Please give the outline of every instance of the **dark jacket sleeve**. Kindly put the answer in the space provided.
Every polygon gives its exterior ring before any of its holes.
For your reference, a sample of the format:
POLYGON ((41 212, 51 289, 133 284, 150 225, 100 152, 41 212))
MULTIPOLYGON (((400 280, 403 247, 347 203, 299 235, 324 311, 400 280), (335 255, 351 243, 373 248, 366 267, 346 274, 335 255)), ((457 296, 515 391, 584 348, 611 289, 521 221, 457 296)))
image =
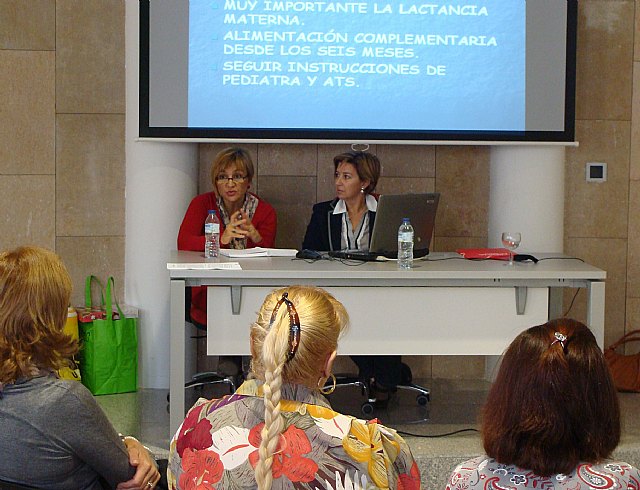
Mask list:
POLYGON ((329 202, 324 202, 314 205, 312 215, 306 231, 302 246, 303 249, 326 251, 330 250, 328 231, 328 222, 329 202))

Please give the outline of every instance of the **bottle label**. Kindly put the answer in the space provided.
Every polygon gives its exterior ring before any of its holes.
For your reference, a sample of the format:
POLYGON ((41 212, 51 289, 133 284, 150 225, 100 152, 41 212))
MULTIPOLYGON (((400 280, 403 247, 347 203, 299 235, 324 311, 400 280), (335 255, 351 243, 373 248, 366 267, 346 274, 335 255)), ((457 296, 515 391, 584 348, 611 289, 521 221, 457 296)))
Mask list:
POLYGON ((205 234, 212 234, 219 233, 220 229, 220 225, 217 223, 205 223, 205 234))
POLYGON ((398 239, 399 241, 408 242, 412 242, 413 240, 413 234, 410 232, 403 232, 398 234, 398 239))

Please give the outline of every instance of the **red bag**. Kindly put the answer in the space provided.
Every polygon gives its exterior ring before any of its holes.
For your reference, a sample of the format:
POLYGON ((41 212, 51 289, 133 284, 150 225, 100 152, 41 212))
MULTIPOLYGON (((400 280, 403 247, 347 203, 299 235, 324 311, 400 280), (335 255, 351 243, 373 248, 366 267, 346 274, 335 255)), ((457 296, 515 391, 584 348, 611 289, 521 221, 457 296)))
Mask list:
POLYGON ((640 329, 629 332, 609 347, 605 349, 604 355, 611 372, 616 388, 620 391, 633 392, 640 392, 640 353, 629 355, 618 354, 615 350, 616 348, 623 345, 628 342, 640 341, 640 329))

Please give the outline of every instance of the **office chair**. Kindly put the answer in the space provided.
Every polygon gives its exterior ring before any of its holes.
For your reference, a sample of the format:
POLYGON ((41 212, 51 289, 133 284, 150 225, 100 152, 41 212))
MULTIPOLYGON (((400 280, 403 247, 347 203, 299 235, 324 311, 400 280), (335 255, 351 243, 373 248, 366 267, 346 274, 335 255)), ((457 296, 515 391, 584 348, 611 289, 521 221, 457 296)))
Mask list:
MULTIPOLYGON (((368 416, 373 413, 376 399, 371 396, 373 391, 370 383, 356 376, 345 374, 336 374, 336 389, 349 386, 360 388, 362 395, 366 399, 361 406, 361 411, 363 415, 368 416)), ((402 374, 401 383, 397 385, 397 389, 412 391, 416 393, 416 401, 419 406, 426 406, 430 399, 430 389, 413 383, 412 378, 411 371, 408 365, 402 362, 402 374)), ((332 382, 327 381, 325 385, 327 389, 333 386, 332 382)))
MULTIPOLYGON (((210 385, 215 385, 220 384, 227 385, 230 393, 235 393, 237 384, 234 375, 228 375, 215 371, 207 371, 194 374, 190 380, 185 383, 185 389, 193 388, 195 389, 210 385)), ((204 334, 191 337, 195 339, 206 337, 207 327, 193 320, 190 315, 192 295, 191 286, 185 289, 185 321, 192 324, 204 334)), ((169 401, 170 395, 167 395, 167 401, 169 401)), ((239 376, 242 376, 242 371, 239 376)))

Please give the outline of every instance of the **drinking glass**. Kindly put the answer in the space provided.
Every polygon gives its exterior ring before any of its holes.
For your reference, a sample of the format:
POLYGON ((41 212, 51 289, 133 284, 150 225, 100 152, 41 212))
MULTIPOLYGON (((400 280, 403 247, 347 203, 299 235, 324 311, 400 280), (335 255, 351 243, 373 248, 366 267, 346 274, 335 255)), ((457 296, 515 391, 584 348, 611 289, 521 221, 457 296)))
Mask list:
POLYGON ((501 238, 503 245, 510 251, 509 260, 509 264, 511 267, 514 263, 514 251, 519 245, 521 241, 521 232, 503 232, 501 238))

